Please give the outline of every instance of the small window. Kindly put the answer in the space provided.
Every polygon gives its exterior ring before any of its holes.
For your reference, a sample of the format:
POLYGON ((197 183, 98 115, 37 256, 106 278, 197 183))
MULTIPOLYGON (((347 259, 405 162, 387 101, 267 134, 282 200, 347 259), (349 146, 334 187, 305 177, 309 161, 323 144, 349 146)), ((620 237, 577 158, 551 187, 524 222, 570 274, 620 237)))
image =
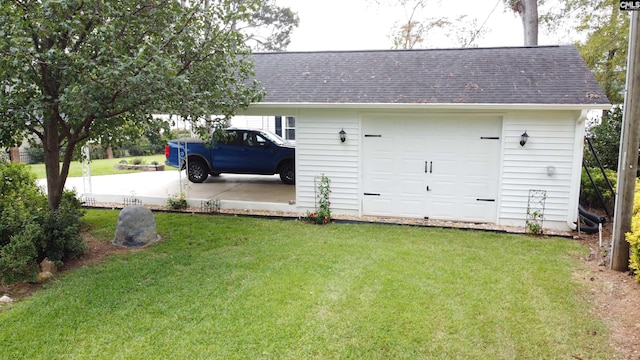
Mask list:
POLYGON ((296 126, 295 122, 295 117, 286 117, 285 125, 284 130, 284 138, 287 140, 294 140, 296 139, 295 132, 295 126, 296 126))
POLYGON ((244 132, 242 138, 243 136, 243 145, 250 146, 256 146, 256 143, 255 134, 247 132, 244 132))
POLYGON ((246 132, 242 134, 243 140, 243 142, 242 140, 243 145, 253 147, 260 146, 264 146, 267 140, 262 136, 261 135, 254 132, 246 132))
POLYGON ((223 143, 229 145, 234 145, 238 146, 243 144, 244 140, 243 136, 247 134, 244 132, 229 131, 226 138, 221 141, 223 143))
POLYGON ((265 146, 265 145, 267 141, 264 137, 259 134, 254 134, 256 142, 257 145, 260 146, 265 146))

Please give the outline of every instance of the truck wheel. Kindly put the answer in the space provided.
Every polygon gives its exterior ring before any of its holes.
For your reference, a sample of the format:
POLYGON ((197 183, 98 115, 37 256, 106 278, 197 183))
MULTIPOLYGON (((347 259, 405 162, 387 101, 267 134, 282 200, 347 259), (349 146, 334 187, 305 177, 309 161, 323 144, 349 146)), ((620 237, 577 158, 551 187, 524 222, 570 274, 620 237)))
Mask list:
POLYGON ((188 166, 187 173, 189 181, 196 183, 201 183, 207 179, 209 174, 209 170, 207 165, 203 161, 199 160, 188 160, 188 166))
POLYGON ((295 184, 295 168, 293 162, 288 162, 284 163, 280 168, 279 174, 282 182, 285 184, 295 184))

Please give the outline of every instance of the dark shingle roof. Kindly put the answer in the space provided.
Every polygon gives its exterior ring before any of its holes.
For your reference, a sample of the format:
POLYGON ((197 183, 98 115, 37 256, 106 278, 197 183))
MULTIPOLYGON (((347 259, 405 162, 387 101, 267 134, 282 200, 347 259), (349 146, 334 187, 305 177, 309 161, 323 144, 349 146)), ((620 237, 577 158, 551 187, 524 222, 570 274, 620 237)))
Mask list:
POLYGON ((609 104, 608 100, 574 46, 542 46, 537 47, 483 48, 411 50, 304 52, 254 53, 256 78, 266 90, 265 103, 343 103, 468 104, 609 104))

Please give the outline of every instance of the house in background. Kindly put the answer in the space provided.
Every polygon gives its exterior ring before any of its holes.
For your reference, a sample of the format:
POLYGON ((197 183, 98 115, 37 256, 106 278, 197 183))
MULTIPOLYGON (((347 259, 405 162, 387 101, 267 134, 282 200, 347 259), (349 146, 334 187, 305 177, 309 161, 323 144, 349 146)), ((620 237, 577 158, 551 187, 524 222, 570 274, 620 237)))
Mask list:
MULTIPOLYGON (((228 125, 233 127, 250 128, 263 129, 268 130, 279 135, 284 139, 290 142, 295 142, 295 127, 296 121, 294 116, 251 116, 239 115, 232 117, 228 125)), ((173 116, 166 114, 153 114, 154 118, 162 119, 172 124, 173 128, 178 129, 184 129, 191 130, 191 126, 188 121, 184 121, 177 116, 173 116)))
POLYGON ((247 116, 239 115, 232 118, 230 122, 230 126, 249 128, 265 129, 277 134, 282 137, 282 138, 291 142, 295 142, 295 126, 296 122, 295 117, 291 116, 247 116))
POLYGON ((577 218, 585 120, 589 110, 609 109, 610 104, 574 46, 544 46, 536 47, 363 51, 254 53, 256 78, 267 91, 262 102, 252 104, 243 115, 295 117, 296 163, 296 205, 301 212, 316 208, 316 180, 323 174, 331 179, 331 206, 334 213, 419 218, 524 226, 527 219, 533 217, 541 220, 544 228, 563 230, 572 229, 577 218))

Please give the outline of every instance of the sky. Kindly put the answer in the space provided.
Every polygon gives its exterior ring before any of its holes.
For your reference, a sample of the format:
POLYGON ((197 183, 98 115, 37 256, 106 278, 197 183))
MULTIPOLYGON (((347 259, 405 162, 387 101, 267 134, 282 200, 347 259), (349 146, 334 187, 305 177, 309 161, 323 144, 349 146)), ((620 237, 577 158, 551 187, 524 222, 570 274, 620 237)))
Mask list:
MULTIPOLYGON (((360 50, 390 49, 392 45, 389 35, 395 22, 407 20, 404 8, 398 5, 392 6, 376 6, 373 0, 275 0, 277 5, 288 7, 297 12, 300 18, 300 25, 293 33, 288 51, 360 50)), ((521 19, 510 10, 506 11, 502 0, 432 0, 422 17, 439 17, 446 16, 453 18, 463 15, 476 19, 478 26, 486 22, 483 28, 488 32, 476 43, 481 47, 508 46, 523 46, 523 33, 521 19)), ((449 48, 460 46, 456 41, 437 35, 427 47, 449 48)), ((555 44, 541 33, 539 40, 540 45, 555 44)))

